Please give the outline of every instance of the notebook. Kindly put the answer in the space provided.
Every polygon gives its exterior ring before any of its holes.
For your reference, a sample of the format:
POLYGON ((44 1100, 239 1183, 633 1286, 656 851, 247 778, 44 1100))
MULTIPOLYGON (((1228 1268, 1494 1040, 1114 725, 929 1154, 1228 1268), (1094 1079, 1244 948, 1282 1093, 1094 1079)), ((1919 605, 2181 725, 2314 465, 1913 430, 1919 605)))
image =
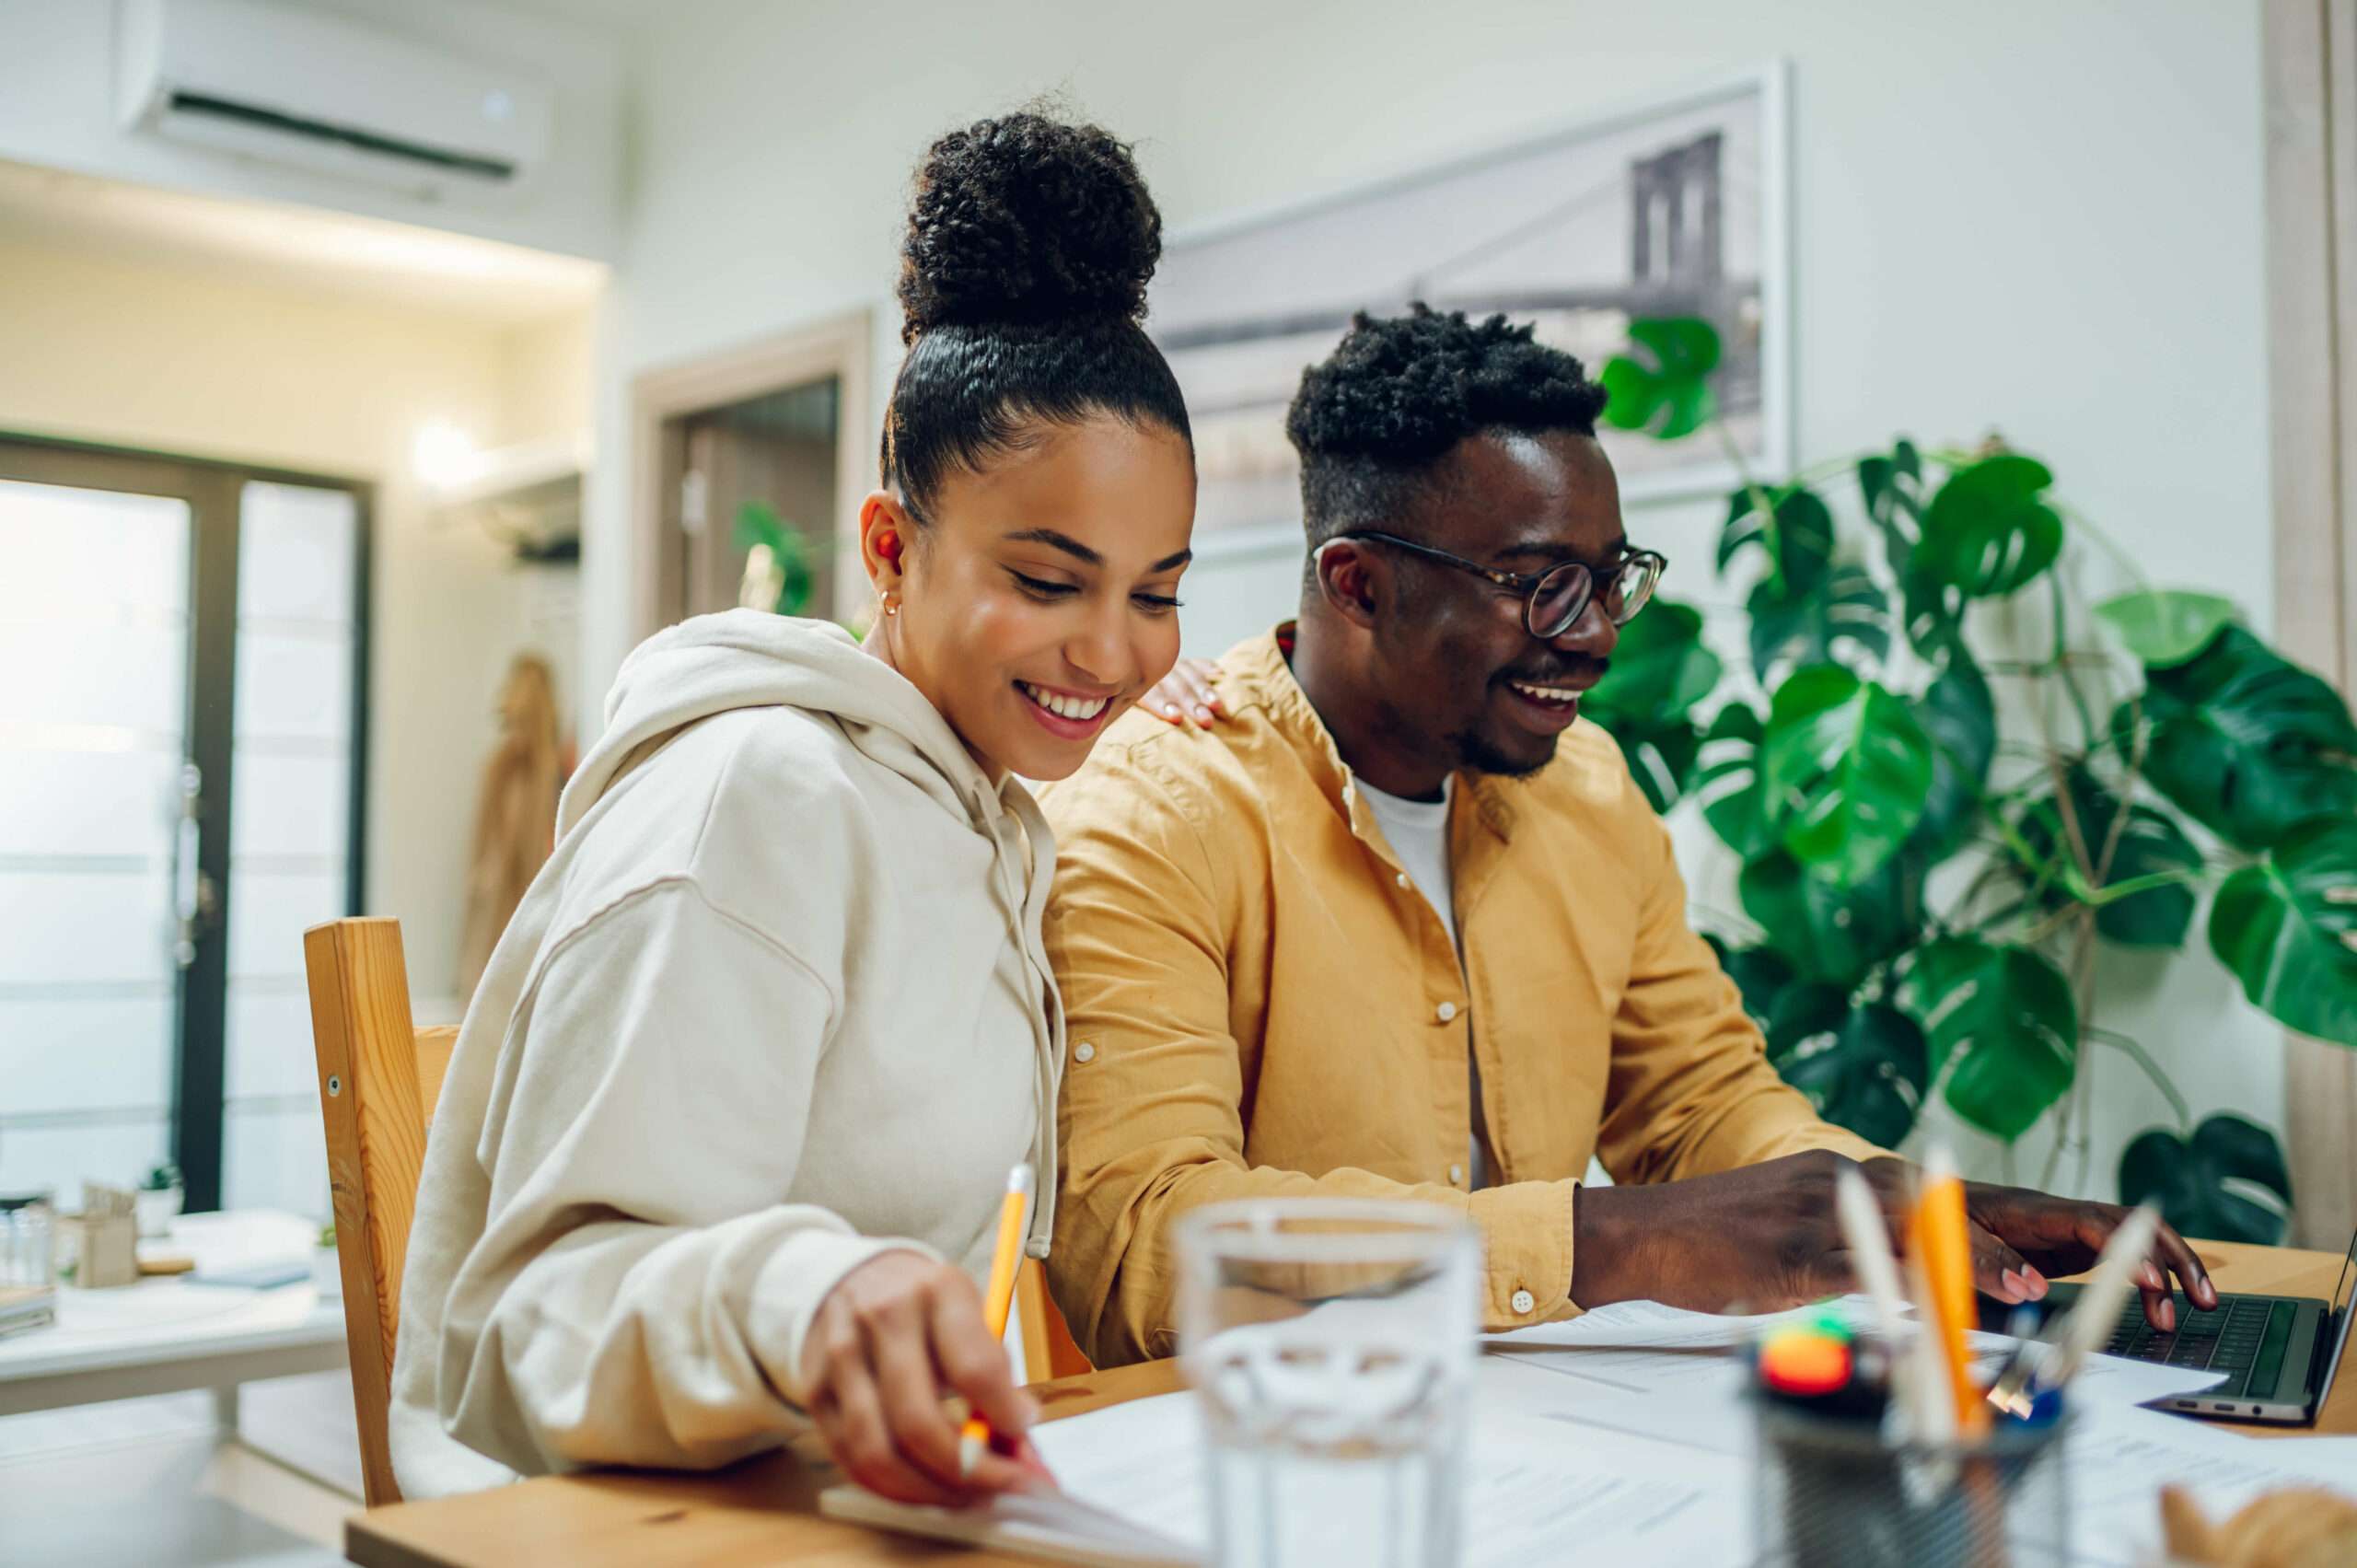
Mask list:
POLYGON ((984 1507, 957 1510, 897 1503, 847 1483, 822 1491, 818 1504, 825 1516, 883 1529, 1012 1551, 1051 1562, 1110 1568, 1192 1568, 1203 1560, 1193 1548, 1062 1493, 1005 1494, 984 1507))

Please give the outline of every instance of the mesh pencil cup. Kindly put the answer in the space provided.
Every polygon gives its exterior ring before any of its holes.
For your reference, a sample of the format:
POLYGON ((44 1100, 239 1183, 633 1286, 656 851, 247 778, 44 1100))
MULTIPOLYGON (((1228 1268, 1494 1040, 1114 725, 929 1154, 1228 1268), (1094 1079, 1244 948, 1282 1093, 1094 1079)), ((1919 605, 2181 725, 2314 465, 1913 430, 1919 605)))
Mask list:
POLYGON ((1757 1429, 1754 1504, 1755 1562, 1761 1568, 2058 1568, 2070 1559, 2066 1441, 2068 1418, 2038 1425, 2003 1422, 1976 1444, 1934 1446, 1886 1440, 1879 1422, 1829 1416, 1762 1399, 1755 1400, 1757 1429))

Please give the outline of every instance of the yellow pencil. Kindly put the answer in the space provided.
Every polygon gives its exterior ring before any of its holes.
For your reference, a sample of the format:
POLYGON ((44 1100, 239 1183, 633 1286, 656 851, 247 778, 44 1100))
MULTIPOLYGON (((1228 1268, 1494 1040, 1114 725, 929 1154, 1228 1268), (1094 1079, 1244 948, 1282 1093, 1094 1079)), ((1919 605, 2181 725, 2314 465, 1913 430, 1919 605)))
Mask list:
POLYGON ((1960 1436, 1968 1440, 1985 1432, 1990 1421, 1989 1408, 1970 1376, 1967 1334, 1976 1321, 1968 1225, 1962 1183, 1945 1149, 1934 1147, 1927 1156, 1916 1209, 1914 1232, 1931 1299, 1926 1304, 1933 1320, 1925 1330, 1937 1335, 1953 1391, 1960 1436))
MULTIPOLYGON (((985 1322, 994 1339, 1004 1341, 1029 1217, 1030 1204, 1036 1180, 1033 1167, 1028 1162, 1012 1167, 1002 1209, 985 1300, 985 1322)), ((961 1476, 970 1475, 991 1439, 991 1427, 979 1412, 970 1417, 960 1433, 959 1465, 961 1476)))

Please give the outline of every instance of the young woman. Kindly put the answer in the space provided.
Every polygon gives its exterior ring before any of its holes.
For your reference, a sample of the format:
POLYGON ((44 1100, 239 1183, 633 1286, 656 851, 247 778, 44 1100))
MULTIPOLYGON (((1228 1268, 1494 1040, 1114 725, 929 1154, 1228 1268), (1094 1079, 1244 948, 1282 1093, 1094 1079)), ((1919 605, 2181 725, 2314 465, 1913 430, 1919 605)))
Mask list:
POLYGON ((418 1496, 590 1463, 708 1468, 814 1431, 861 1482, 905 1501, 958 1502, 1023 1482, 1027 1458, 992 1455, 964 1479, 944 1397, 961 1393, 1008 1434, 1031 1419, 979 1303, 1009 1167, 1039 1166, 1033 1250, 1051 1234, 1062 1022, 1039 934, 1054 846, 1020 782, 1070 774, 1108 724, 1172 667, 1195 490, 1190 435, 1178 384, 1140 326, 1160 220, 1126 148, 1104 132, 1022 113, 979 123, 936 142, 919 170, 900 285, 908 350, 888 404, 880 486, 862 505, 862 558, 881 603, 864 647, 831 625, 737 610, 674 626, 632 654, 609 697, 607 729, 563 794, 557 847, 497 946, 463 1028, 432 1131, 405 1279, 390 1426, 399 1481, 418 1496))

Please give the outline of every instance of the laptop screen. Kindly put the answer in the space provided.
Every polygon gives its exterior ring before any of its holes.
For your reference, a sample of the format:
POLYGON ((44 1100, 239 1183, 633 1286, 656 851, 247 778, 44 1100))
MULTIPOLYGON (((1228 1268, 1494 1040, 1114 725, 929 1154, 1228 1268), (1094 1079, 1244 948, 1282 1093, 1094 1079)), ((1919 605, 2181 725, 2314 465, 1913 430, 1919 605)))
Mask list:
POLYGON ((2351 1319, 2357 1317, 2351 1307, 2357 1307, 2357 1233, 2353 1233, 2349 1250, 2339 1276, 2331 1301, 2332 1314, 2326 1328, 2329 1347, 2322 1376, 2316 1382, 2320 1411, 2322 1396, 2328 1391, 2349 1340, 2351 1319))

